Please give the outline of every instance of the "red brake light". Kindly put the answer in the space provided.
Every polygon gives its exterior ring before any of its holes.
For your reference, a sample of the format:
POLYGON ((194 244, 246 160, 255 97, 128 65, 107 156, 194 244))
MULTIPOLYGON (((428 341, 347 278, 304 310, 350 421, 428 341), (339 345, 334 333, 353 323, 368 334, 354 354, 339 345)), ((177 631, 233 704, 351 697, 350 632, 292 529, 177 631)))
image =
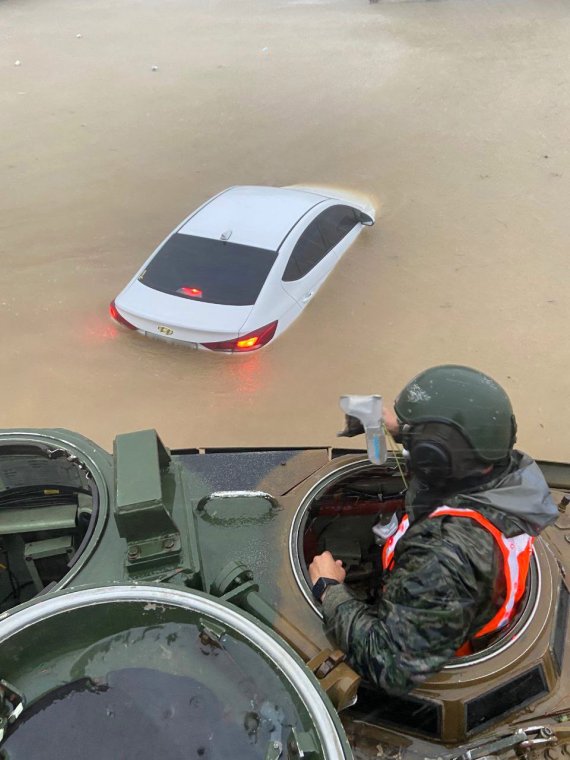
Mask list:
POLYGON ((203 292, 201 289, 194 287, 189 287, 185 286, 178 288, 177 292, 190 297, 198 298, 202 298, 203 292))
POLYGON ((136 330, 137 328, 129 322, 121 315, 116 307, 114 299, 110 305, 109 309, 111 317, 121 324, 125 326, 130 329, 136 330))
POLYGON ((257 345, 259 341, 259 337, 260 336, 256 335, 250 338, 243 339, 237 340, 236 347, 237 349, 241 349, 252 348, 257 345))
POLYGON ((207 343, 201 344, 205 347, 214 351, 237 352, 245 352, 254 350, 260 348, 268 343, 273 338, 279 322, 275 321, 248 334, 231 340, 218 342, 207 343))

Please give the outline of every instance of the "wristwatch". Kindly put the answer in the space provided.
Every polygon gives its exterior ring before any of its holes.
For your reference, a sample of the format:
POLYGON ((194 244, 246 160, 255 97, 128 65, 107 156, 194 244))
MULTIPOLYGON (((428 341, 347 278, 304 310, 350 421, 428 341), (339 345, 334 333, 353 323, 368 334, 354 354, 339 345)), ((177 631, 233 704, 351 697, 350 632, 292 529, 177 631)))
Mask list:
POLYGON ((320 601, 323 594, 327 587, 334 585, 339 585, 339 581, 326 577, 320 577, 312 587, 312 593, 316 600, 320 601))

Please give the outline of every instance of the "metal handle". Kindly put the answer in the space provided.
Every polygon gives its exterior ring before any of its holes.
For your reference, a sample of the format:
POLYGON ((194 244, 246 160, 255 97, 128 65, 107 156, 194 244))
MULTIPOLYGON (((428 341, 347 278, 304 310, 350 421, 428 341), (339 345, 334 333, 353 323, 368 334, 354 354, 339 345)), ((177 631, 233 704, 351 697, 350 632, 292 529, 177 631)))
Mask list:
POLYGON ((202 512, 209 501, 216 499, 231 499, 247 497, 248 498, 263 498, 270 502, 271 506, 274 507, 278 506, 276 498, 266 492, 260 491, 239 491, 223 491, 213 492, 201 498, 196 508, 196 512, 202 512))

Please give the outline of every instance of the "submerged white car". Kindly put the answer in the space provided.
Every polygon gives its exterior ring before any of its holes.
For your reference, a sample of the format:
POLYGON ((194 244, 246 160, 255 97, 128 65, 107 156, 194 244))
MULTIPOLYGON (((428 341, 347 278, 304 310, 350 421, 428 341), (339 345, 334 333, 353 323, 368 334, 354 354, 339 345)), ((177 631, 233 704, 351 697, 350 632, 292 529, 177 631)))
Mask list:
POLYGON ((149 335, 183 342, 197 348, 230 353, 249 352, 265 346, 293 322, 312 298, 340 258, 359 234, 363 226, 374 224, 374 210, 352 198, 333 197, 308 189, 238 186, 230 188, 215 196, 190 215, 163 241, 110 306, 111 316, 123 325, 149 335))

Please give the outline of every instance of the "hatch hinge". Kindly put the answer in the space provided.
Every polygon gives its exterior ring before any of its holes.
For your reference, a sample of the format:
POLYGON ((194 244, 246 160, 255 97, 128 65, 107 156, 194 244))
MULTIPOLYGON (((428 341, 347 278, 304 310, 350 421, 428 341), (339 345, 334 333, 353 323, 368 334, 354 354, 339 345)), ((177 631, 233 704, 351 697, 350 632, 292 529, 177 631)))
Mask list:
POLYGON ((355 704, 360 677, 346 664, 344 654, 337 650, 333 651, 329 649, 321 650, 293 623, 285 617, 263 597, 250 569, 242 563, 230 561, 220 571, 210 586, 210 593, 224 601, 235 605, 245 610, 270 627, 290 645, 303 659, 319 680, 319 684, 339 711, 355 704))

